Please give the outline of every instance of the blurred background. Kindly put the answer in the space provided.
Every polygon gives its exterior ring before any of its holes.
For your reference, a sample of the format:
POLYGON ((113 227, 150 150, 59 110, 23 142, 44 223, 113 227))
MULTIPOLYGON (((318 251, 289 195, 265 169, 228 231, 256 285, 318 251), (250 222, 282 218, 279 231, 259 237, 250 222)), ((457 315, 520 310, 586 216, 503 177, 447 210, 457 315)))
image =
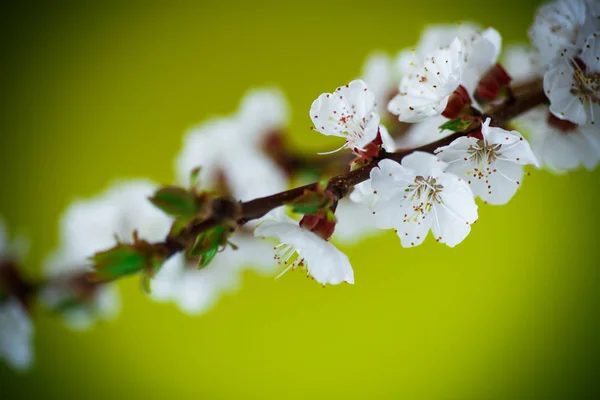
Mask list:
MULTIPOLYGON (((415 249, 402 249, 392 231, 344 249, 352 260, 357 284, 323 288, 293 272, 276 281, 247 271, 241 292, 224 297, 210 313, 190 318, 171 305, 153 303, 140 290, 137 278, 119 282, 124 304, 119 318, 82 333, 68 331, 60 321, 38 309, 35 313, 36 366, 28 373, 17 374, 0 364, 0 398, 243 398, 278 399, 297 398, 516 399, 547 398, 592 399, 599 395, 600 250, 597 240, 599 171, 556 176, 544 171, 532 171, 515 198, 506 207, 480 206, 480 218, 468 239, 454 250, 430 240, 415 249)), ((363 59, 376 48, 393 53, 416 42, 425 24, 471 20, 498 29, 507 43, 523 42, 538 2, 527 0, 485 1, 307 1, 297 2, 235 1, 212 2, 108 1, 70 2, 2 2, 0 9, 0 92, 0 168, 2 179, 0 209, 12 231, 27 233, 33 243, 27 261, 30 274, 38 275, 40 262, 57 243, 58 217, 73 198, 94 196, 117 178, 148 177, 162 184, 174 181, 173 161, 186 128, 213 115, 234 112, 243 93, 251 87, 273 84, 281 87, 292 105, 291 141, 306 153, 334 149, 340 142, 311 132, 308 111, 313 99, 359 75, 363 59)))

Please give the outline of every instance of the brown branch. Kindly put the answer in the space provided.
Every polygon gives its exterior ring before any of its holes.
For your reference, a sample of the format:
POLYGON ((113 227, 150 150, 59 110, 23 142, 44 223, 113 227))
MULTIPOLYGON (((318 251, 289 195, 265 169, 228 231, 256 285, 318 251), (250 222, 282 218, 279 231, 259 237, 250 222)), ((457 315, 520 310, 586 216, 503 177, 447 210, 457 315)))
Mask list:
MULTIPOLYGON (((199 234, 217 226, 224 224, 234 227, 242 225, 249 221, 260 218, 270 211, 286 204, 301 196, 307 191, 316 190, 318 183, 309 184, 268 196, 251 200, 246 202, 237 202, 231 198, 221 197, 213 200, 210 218, 192 224, 182 231, 175 237, 169 237, 163 242, 153 244, 158 253, 167 256, 191 247, 199 234)), ((458 132, 432 143, 413 149, 402 150, 394 153, 382 153, 368 164, 355 170, 330 178, 327 188, 338 200, 346 196, 355 185, 369 179, 371 170, 383 159, 390 159, 399 162, 406 156, 416 151, 432 153, 438 148, 449 144, 457 138, 464 136, 478 127, 462 132, 458 132)), ((493 107, 484 117, 490 117, 495 126, 504 126, 512 119, 547 101, 540 81, 536 81, 529 84, 527 91, 522 91, 509 103, 493 107)))

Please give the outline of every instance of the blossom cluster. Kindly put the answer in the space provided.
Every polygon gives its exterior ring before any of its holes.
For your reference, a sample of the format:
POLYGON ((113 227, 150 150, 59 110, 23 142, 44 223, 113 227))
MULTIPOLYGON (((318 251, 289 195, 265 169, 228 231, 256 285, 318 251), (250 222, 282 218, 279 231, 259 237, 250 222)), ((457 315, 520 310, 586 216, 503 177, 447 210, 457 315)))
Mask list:
POLYGON ((345 184, 335 188, 327 181, 283 192, 310 169, 322 175, 332 172, 314 160, 294 153, 284 141, 291 112, 281 91, 273 88, 250 90, 232 115, 214 118, 188 130, 174 165, 178 187, 163 187, 145 179, 116 182, 95 198, 75 201, 65 212, 60 222, 58 247, 44 260, 42 280, 32 283, 17 270, 22 256, 0 225, 0 357, 17 369, 26 369, 33 361, 31 342, 34 329, 31 317, 32 297, 36 297, 45 309, 62 315, 71 329, 87 329, 98 321, 114 319, 120 308, 118 289, 109 281, 131 273, 140 273, 149 298, 159 302, 170 302, 192 316, 208 311, 222 294, 239 288, 244 270, 281 275, 297 268, 321 285, 356 282, 350 260, 333 243, 352 243, 383 230, 393 229, 404 248, 419 246, 430 236, 437 242, 454 248, 466 239, 478 217, 478 204, 502 205, 511 200, 523 183, 526 165, 562 173, 580 168, 595 169, 600 159, 600 130, 596 120, 600 114, 600 8, 595 0, 560 0, 541 6, 529 31, 531 45, 511 45, 503 53, 501 35, 494 29, 467 23, 429 27, 414 48, 402 50, 394 57, 377 52, 366 60, 361 77, 316 97, 308 112, 315 132, 339 139, 338 149, 323 154, 335 153, 337 179, 345 184), (177 239, 191 227, 209 221, 221 199, 236 199, 234 210, 227 211, 228 219, 196 234, 191 242, 177 239), (243 206, 282 192, 295 195, 263 212, 245 219, 243 206), (497 111, 517 107, 521 98, 540 100, 507 118, 497 111), (97 279, 99 253, 104 267, 112 262, 110 279, 97 279))

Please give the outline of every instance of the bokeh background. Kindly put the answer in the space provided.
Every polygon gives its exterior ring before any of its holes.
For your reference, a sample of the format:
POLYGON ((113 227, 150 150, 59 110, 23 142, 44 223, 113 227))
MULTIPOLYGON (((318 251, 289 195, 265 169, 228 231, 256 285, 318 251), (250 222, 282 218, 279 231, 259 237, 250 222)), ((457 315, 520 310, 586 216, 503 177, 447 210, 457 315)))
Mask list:
MULTIPOLYGON (((598 187, 600 171, 557 176, 534 170, 514 199, 504 207, 480 206, 480 219, 465 242, 453 250, 429 240, 416 249, 403 249, 392 232, 345 249, 353 262, 357 284, 323 288, 293 272, 276 281, 247 272, 241 292, 227 296, 207 315, 195 318, 184 315, 173 306, 153 303, 140 292, 137 279, 122 281, 123 309, 119 319, 84 333, 73 333, 41 310, 35 311, 37 364, 29 374, 15 374, 0 364, 0 398, 86 398, 307 399, 399 398, 408 399, 592 399, 599 395, 600 248, 598 244, 598 187)), ((393 53, 416 42, 421 29, 429 23, 471 20, 498 28, 507 43, 524 42, 537 2, 526 0, 486 1, 307 0, 299 2, 233 1, 164 2, 160 1, 2 2, 0 8, 0 165, 1 183, 0 210, 12 229, 30 235, 29 273, 38 274, 40 261, 57 244, 57 218, 73 198, 95 195, 117 178, 148 177, 163 184, 174 181, 173 162, 186 128, 213 115, 233 112, 244 92, 251 87, 274 83, 284 90, 293 108, 291 141, 306 152, 331 149, 338 141, 309 132, 308 108, 315 97, 358 76, 363 59, 375 48, 393 53)))

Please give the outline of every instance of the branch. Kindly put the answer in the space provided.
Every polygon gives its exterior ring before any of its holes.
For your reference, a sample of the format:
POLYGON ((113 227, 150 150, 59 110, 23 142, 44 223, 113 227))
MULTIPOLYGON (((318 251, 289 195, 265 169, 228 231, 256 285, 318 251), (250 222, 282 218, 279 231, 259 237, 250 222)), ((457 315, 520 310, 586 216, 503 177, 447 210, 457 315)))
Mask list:
MULTIPOLYGON (((209 217, 191 224, 174 237, 167 237, 165 241, 153 244, 156 251, 163 256, 169 256, 177 252, 191 247, 199 234, 217 226, 225 224, 234 227, 240 226, 248 222, 262 217, 270 211, 286 204, 296 199, 308 191, 315 191, 318 187, 318 182, 310 184, 268 196, 251 200, 246 202, 239 202, 227 197, 220 197, 212 200, 209 217)), ((457 138, 465 136, 477 128, 466 131, 458 132, 432 143, 413 149, 405 149, 392 153, 383 152, 368 164, 355 170, 330 178, 327 188, 338 200, 346 196, 355 185, 369 179, 371 170, 383 159, 389 159, 399 162, 406 156, 416 151, 433 153, 437 148, 448 145, 457 138)), ((547 100, 543 90, 541 81, 533 81, 526 86, 528 90, 520 91, 510 102, 493 107, 484 117, 490 117, 495 126, 504 126, 514 118, 541 104, 545 104, 547 100)))

